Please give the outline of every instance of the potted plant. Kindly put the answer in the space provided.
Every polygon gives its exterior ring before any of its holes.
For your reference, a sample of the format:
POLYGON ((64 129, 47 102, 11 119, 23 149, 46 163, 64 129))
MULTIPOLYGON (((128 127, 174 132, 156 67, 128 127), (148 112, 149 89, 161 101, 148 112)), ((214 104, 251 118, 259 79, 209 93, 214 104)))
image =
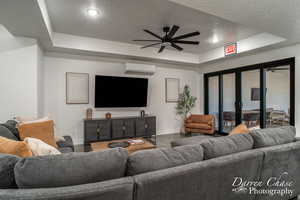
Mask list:
POLYGON ((185 134, 185 132, 184 123, 188 116, 188 115, 190 112, 195 106, 195 105, 197 98, 191 95, 189 86, 185 84, 183 92, 179 94, 179 99, 176 108, 176 112, 177 114, 182 116, 183 124, 182 123, 181 133, 184 134, 185 134))

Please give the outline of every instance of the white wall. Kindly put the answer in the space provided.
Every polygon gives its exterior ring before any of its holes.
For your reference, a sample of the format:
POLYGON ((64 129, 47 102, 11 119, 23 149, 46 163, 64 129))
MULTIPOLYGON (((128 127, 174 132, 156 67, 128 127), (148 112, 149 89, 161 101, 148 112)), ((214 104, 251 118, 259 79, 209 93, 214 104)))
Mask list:
POLYGON ((37 85, 37 96, 38 100, 37 105, 37 115, 38 117, 42 117, 44 114, 44 77, 44 56, 43 51, 38 45, 37 48, 37 85))
MULTIPOLYGON (((300 106, 296 103, 300 101, 300 93, 297 89, 297 86, 300 85, 300 44, 282 48, 273 50, 260 53, 255 53, 257 54, 236 57, 232 57, 227 59, 220 60, 220 61, 208 64, 203 65, 199 68, 199 72, 202 74, 204 73, 239 67, 259 63, 272 61, 281 59, 285 58, 294 57, 296 58, 296 70, 295 68, 296 84, 295 99, 296 105, 295 109, 296 127, 299 130, 296 135, 300 136, 300 106)), ((204 95, 203 87, 201 87, 200 96, 204 95)), ((201 80, 203 77, 201 74, 201 80)), ((201 109, 203 111, 203 105, 201 109)))
POLYGON ((37 92, 37 58, 38 46, 36 40, 25 38, 16 38, 9 34, 5 28, 0 25, 0 71, 1 69, 0 78, 0 89, 1 93, 0 98, 0 121, 2 122, 17 116, 31 116, 36 117, 38 112, 37 103, 38 99, 37 92))
MULTIPOLYGON (((99 60, 93 60, 82 57, 58 56, 46 56, 44 60, 44 113, 52 116, 56 123, 57 133, 60 135, 65 135, 70 134, 73 138, 75 143, 83 143, 83 120, 85 117, 86 108, 94 108, 94 79, 95 75, 128 76, 132 76, 136 77, 136 75, 124 75, 125 67, 124 63, 99 60), (78 72, 89 73, 90 77, 90 104, 86 105, 67 105, 65 97, 66 89, 65 81, 66 72, 78 72)), ((192 94, 199 97, 200 83, 198 72, 172 68, 164 66, 157 66, 157 72, 152 76, 145 76, 149 78, 149 92, 148 107, 145 109, 157 117, 157 134, 163 134, 179 132, 181 124, 180 118, 175 113, 175 103, 165 103, 165 77, 179 78, 181 82, 181 90, 185 84, 191 85, 192 94)), ((122 116, 139 116, 139 109, 94 109, 94 117, 98 117, 103 118, 106 112, 111 112, 113 117, 122 116)), ((197 107, 193 110, 197 113, 200 108, 200 100, 197 101, 197 107)))

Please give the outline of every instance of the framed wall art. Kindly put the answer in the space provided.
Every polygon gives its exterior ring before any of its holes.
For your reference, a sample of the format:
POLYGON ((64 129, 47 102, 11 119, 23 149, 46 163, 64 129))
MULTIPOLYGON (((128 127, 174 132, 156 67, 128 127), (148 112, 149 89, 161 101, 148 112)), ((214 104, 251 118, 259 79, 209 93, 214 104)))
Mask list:
POLYGON ((89 104, 89 74, 87 73, 79 73, 67 72, 66 75, 66 104, 89 104))
POLYGON ((166 78, 165 81, 165 95, 166 101, 167 103, 171 103, 178 102, 179 95, 180 83, 180 79, 174 78, 166 78))

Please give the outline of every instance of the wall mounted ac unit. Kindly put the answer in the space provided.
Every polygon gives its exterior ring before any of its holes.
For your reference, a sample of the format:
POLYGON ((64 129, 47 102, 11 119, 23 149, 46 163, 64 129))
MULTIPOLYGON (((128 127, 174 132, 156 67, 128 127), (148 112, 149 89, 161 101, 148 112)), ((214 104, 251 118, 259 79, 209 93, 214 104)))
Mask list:
POLYGON ((154 65, 141 64, 131 63, 126 63, 125 66, 125 73, 129 74, 133 74, 148 75, 154 75, 154 74, 156 71, 156 66, 154 65))

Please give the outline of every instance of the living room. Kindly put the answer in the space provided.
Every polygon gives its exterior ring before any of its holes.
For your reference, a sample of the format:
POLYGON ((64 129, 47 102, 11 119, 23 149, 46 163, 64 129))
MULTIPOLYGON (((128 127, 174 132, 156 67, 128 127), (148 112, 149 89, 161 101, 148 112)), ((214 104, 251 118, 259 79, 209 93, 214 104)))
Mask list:
POLYGON ((0 199, 147 199, 151 200, 188 199, 296 199, 300 192, 299 171, 300 167, 299 120, 299 109, 296 103, 300 98, 297 90, 300 34, 297 22, 300 4, 294 1, 226 1, 132 0, 128 1, 112 0, 79 1, 63 0, 5 0, 0 2, 0 84, 1 92, 0 133, 0 172, 8 175, 0 184, 0 199), (271 178, 287 183, 279 187, 272 185, 256 186, 256 193, 252 191, 254 187, 242 184, 242 180, 252 182, 267 182, 271 178), (26 149, 25 155, 20 153, 19 144, 26 149), (208 179, 212 179, 208 186, 202 187, 208 179), (164 192, 158 189, 169 185, 164 192), (220 188, 215 192, 207 187, 220 188), (9 167, 1 163, 13 162, 9 167), (121 174, 113 173, 112 169, 116 170, 121 174), (206 165, 213 168, 211 173, 206 165))

